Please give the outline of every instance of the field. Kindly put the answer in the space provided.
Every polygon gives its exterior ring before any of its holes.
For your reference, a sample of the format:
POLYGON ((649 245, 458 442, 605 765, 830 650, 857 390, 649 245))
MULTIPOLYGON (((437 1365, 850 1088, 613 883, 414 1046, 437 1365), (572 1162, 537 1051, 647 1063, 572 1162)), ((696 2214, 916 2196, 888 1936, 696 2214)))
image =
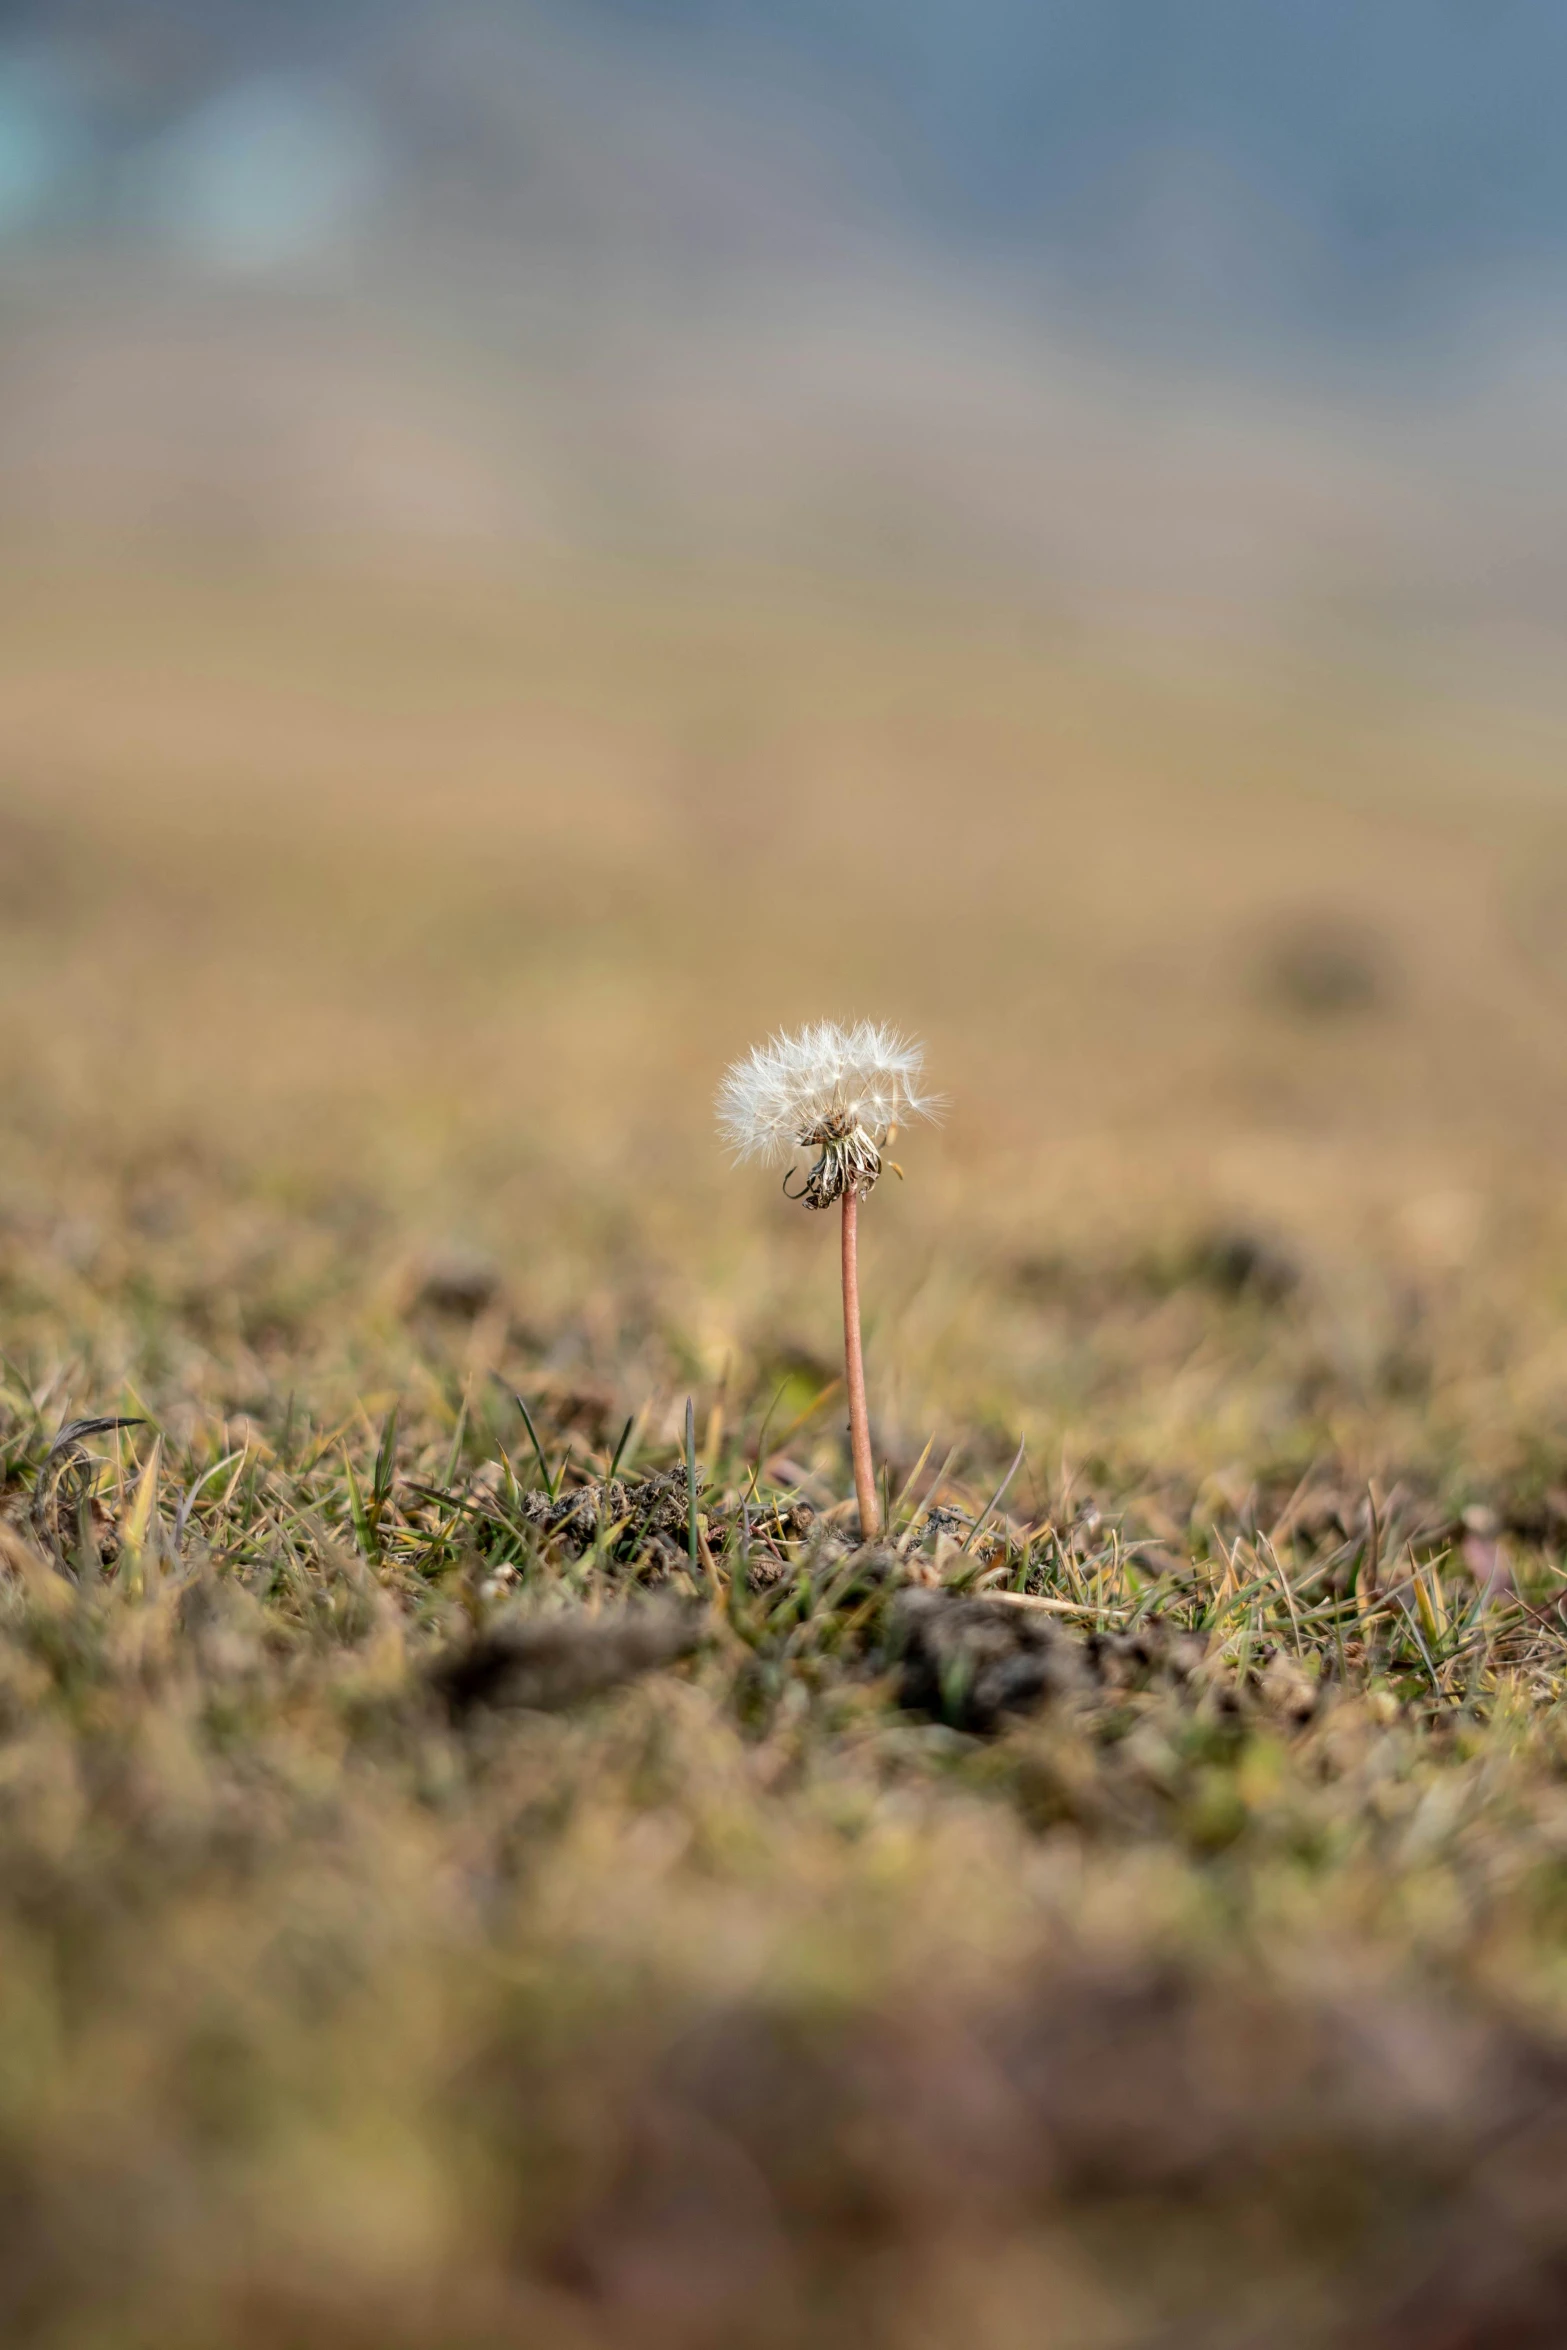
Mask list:
POLYGON ((204 570, 11 563, 0 602, 0 2330, 39 2350, 885 2345, 887 2350, 1542 2350, 1567 2338, 1567 1617, 1567 946, 1567 713, 1395 658, 1105 638, 1038 616, 776 582, 571 570, 521 581, 283 574, 214 554, 204 570), (894 1539, 854 1548, 830 1228, 719 1150, 711 1098, 726 1061, 781 1024, 865 1013, 921 1034, 948 1108, 864 1211, 871 1411, 894 1539))

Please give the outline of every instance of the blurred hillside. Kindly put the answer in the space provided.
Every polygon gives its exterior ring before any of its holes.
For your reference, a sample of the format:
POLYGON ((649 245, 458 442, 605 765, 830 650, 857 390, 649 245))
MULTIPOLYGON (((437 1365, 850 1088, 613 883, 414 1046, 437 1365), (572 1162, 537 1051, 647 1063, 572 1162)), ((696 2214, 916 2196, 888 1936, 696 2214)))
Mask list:
POLYGON ((1567 83, 1567 23, 1543 6, 1191 6, 1109 5, 701 5, 118 7, 48 0, 10 11, 0 50, 0 514, 12 535, 156 536, 196 550, 404 543, 493 562, 569 550, 1001 585, 1062 612, 1296 629, 1378 651, 1484 644, 1538 657, 1567 609, 1567 497, 1559 387, 1567 359, 1567 171, 1555 129, 1567 83))

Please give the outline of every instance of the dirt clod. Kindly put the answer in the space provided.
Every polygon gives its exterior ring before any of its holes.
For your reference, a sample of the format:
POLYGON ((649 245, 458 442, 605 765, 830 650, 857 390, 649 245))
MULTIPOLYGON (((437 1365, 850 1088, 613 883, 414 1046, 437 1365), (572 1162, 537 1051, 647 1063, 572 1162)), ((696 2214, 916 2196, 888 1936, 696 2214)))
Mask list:
POLYGON ((1087 1675, 1083 1645, 1057 1628, 1046 1616, 994 1602, 916 1588, 899 1593, 891 1610, 890 1645, 900 1666, 899 1701, 907 1710, 925 1713, 955 1728, 983 1735, 995 1731, 1006 1718, 1034 1711, 1053 1697, 1085 1686, 1087 1675))
POLYGON ((431 1672, 431 1683, 459 1720, 481 1706, 549 1712, 566 1709, 693 1652, 703 1638, 702 1613, 697 1609, 657 1603, 596 1616, 581 1611, 495 1626, 467 1646, 442 1658, 431 1672))

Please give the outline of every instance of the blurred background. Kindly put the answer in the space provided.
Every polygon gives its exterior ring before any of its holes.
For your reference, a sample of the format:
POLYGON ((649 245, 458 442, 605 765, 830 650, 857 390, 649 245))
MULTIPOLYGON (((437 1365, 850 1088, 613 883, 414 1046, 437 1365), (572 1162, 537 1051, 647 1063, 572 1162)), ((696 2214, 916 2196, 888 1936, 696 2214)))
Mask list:
MULTIPOLYGON (((796 0, 136 0, 11 0, 0 14, 0 947, 13 1197, 42 1201, 220 1135, 240 1189, 348 1166, 397 1231, 481 1242, 566 1306, 588 1262, 687 1267, 686 1322, 722 1360, 745 1281, 798 1298, 799 1219, 721 1165, 709 1105, 723 1062, 782 1021, 863 1012, 921 1029, 954 1113, 894 1211, 926 1235, 993 1228, 1001 1286, 1032 1264, 1035 1354, 997 1378, 1026 1386, 1061 1298, 1052 1257, 1204 1224, 1444 1281, 1527 1228, 1534 1299, 1563 1140, 1567 515, 1567 15, 1545 0, 796 0)), ((1553 1352, 1539 1409, 1567 1408, 1553 1352)))
POLYGON ((10 0, 0 31, 0 242, 4 330, 0 494, 11 531, 77 531, 205 551, 400 548, 406 558, 513 564, 545 553, 763 562, 1004 592, 1043 612, 1249 628, 1271 621, 1359 647, 1547 654, 1567 607, 1563 386, 1567 378, 1567 24, 1550 0, 1194 0, 1176 15, 1153 0, 773 0, 332 0, 309 8, 233 0, 10 0))

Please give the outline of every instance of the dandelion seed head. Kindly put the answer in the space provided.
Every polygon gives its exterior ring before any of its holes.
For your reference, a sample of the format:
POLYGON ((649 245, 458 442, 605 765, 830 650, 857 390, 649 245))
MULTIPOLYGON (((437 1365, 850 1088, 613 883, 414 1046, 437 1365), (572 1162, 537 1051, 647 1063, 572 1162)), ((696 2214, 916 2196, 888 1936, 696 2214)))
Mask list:
POLYGON ((794 1150, 813 1147, 823 1152, 816 1188, 821 1193, 821 1166, 827 1164, 829 1188, 816 1197, 809 1186, 803 1195, 812 1206, 825 1205, 850 1183, 864 1195, 880 1173, 879 1151, 893 1129, 913 1119, 933 1117, 941 1105, 923 1090, 923 1048, 889 1027, 863 1021, 847 1028, 827 1021, 775 1036, 729 1069, 717 1095, 720 1126, 738 1159, 776 1163, 794 1150))

